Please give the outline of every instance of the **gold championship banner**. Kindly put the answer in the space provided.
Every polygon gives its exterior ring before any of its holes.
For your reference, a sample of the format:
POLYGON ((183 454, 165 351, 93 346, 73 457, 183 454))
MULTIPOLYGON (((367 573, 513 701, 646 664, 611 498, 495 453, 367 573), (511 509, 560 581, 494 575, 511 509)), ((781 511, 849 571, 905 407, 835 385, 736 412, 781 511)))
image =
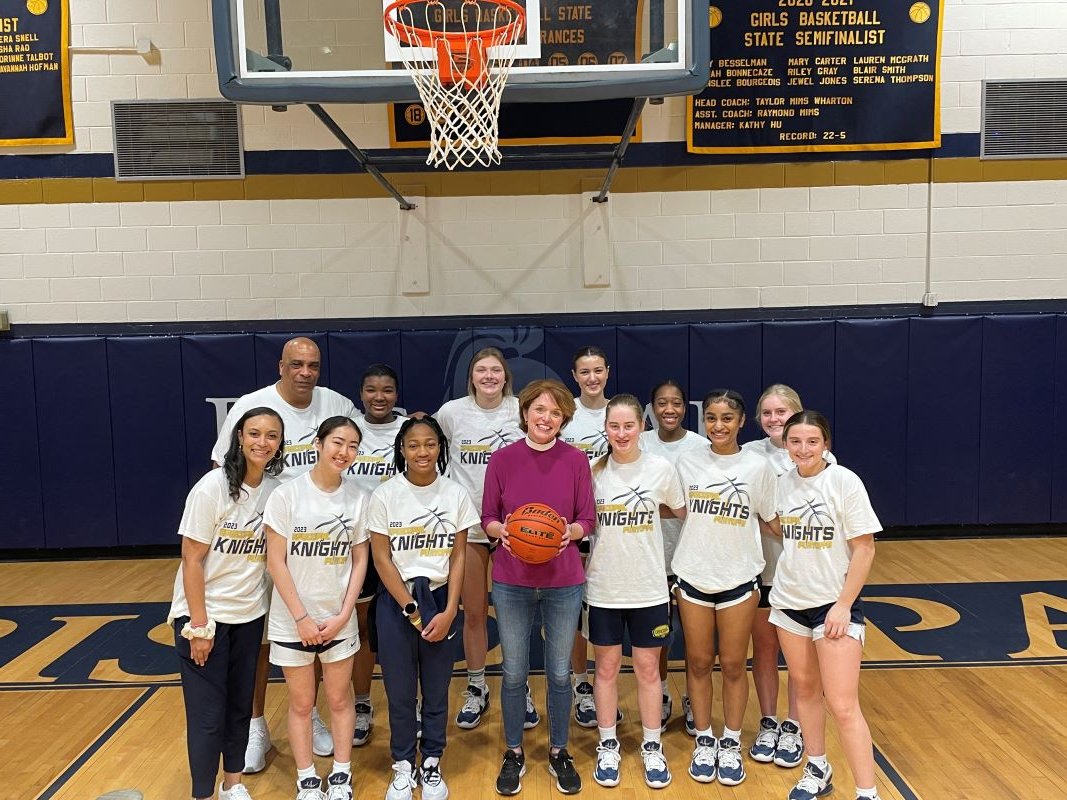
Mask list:
POLYGON ((0 147, 73 144, 73 133, 70 84, 69 39, 69 0, 0 0, 0 147))
POLYGON ((940 146, 940 89, 939 62, 943 0, 714 0, 709 13, 711 45, 710 81, 703 92, 687 101, 687 151, 706 154, 729 154, 924 149, 940 146))

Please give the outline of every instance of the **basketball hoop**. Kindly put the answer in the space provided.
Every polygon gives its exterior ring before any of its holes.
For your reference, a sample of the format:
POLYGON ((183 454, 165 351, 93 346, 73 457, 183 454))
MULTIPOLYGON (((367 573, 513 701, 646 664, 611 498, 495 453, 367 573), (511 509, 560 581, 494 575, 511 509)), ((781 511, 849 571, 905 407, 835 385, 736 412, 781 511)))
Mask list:
POLYGON ((456 167, 489 166, 500 163, 501 155, 498 148, 500 99, 526 22, 525 8, 512 0, 462 0, 457 15, 455 7, 446 8, 443 0, 396 0, 384 12, 385 29, 399 41, 402 61, 414 80, 431 127, 430 152, 426 164, 434 166, 456 167))

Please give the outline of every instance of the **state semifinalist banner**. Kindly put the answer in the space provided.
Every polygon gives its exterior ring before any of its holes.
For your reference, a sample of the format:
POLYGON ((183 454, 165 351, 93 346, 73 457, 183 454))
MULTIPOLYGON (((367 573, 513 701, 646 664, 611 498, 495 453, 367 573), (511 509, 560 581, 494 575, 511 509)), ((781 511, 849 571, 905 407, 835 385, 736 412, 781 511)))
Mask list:
POLYGON ((0 146, 17 146, 73 144, 68 44, 68 0, 0 0, 0 146))
POLYGON ((708 87, 687 101, 687 143, 689 153, 717 154, 924 149, 940 146, 940 101, 939 60, 943 0, 763 0, 738 1, 711 7, 709 14, 712 59, 708 87))

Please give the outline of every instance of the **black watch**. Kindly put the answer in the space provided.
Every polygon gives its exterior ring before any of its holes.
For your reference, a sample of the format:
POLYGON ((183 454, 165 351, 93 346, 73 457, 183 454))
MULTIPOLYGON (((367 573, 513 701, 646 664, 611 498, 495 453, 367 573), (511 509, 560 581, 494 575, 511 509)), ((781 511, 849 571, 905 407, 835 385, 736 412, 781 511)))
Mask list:
POLYGON ((403 612, 406 618, 411 618, 418 613, 418 606, 416 602, 412 601, 407 604, 403 607, 403 612))

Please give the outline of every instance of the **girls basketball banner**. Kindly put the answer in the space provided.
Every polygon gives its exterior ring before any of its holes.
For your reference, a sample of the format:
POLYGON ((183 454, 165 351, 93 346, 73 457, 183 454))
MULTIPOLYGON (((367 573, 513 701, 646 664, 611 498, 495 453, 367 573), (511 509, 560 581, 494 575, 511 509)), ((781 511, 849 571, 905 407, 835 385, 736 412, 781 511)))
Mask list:
POLYGON ((687 151, 708 154, 925 149, 940 146, 939 59, 943 0, 752 0, 743 4, 712 5, 709 14, 712 60, 707 89, 687 102, 687 151))
POLYGON ((73 138, 68 47, 68 0, 0 0, 0 146, 20 146, 72 144, 73 138))

